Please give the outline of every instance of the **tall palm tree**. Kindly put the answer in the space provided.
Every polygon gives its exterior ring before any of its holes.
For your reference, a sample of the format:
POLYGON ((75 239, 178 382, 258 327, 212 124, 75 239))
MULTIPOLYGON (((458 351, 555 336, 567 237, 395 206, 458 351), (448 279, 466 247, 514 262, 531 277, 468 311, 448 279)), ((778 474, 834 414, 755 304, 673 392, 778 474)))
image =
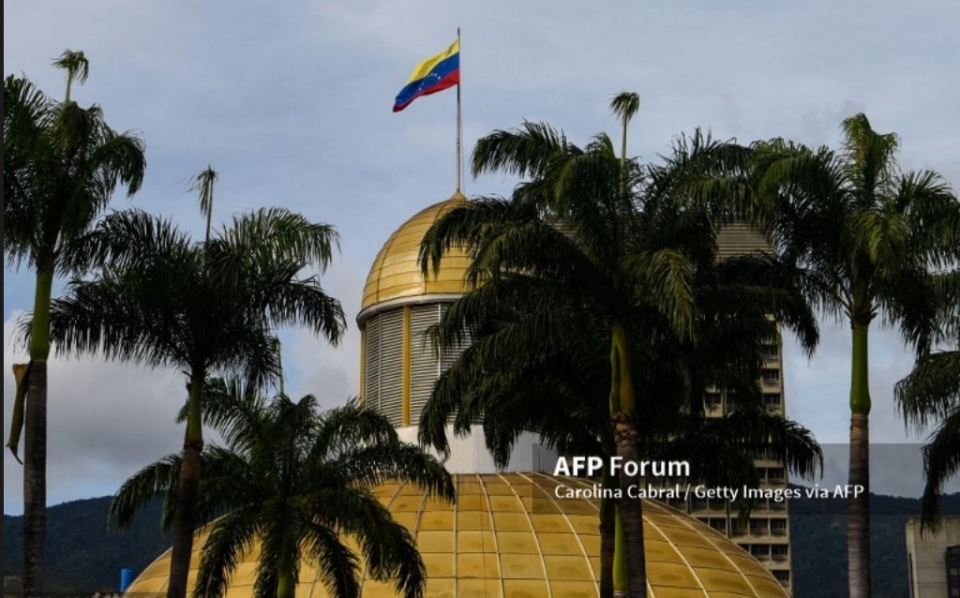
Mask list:
POLYGON ((896 385, 896 396, 901 412, 907 423, 920 431, 932 424, 936 427, 923 451, 926 482, 923 498, 922 526, 936 530, 940 523, 940 502, 945 482, 960 471, 960 270, 949 273, 940 275, 937 286, 941 293, 944 322, 939 340, 946 348, 942 350, 927 350, 919 358, 912 372, 896 385))
MULTIPOLYGON (((437 268, 443 252, 454 245, 466 246, 474 261, 467 274, 475 283, 489 277, 485 284, 499 284, 510 271, 543 270, 546 284, 580 288, 570 301, 601 316, 608 332, 606 340, 611 352, 609 407, 616 454, 628 461, 638 460, 638 441, 634 424, 636 401, 631 367, 629 325, 639 304, 670 319, 677 330, 686 335, 695 310, 689 288, 690 260, 674 243, 685 237, 692 242, 704 238, 693 219, 682 219, 687 226, 674 227, 675 237, 654 239, 642 233, 656 217, 658 205, 637 209, 643 199, 642 172, 635 162, 618 158, 611 139, 603 133, 582 149, 567 141, 561 132, 545 124, 525 123, 520 131, 497 131, 478 142, 473 159, 473 173, 502 170, 532 179, 517 188, 512 201, 488 198, 451 211, 426 233, 421 252, 423 270, 437 268), (553 225, 557 218, 562 219, 564 231, 553 225)), ((624 509, 620 514, 623 521, 623 557, 630 579, 619 579, 616 590, 634 597, 646 596, 642 516, 639 509, 624 509)), ((525 329, 526 334, 541 334, 550 323, 547 308, 536 324, 525 329)), ((622 474, 619 481, 623 488, 637 484, 638 480, 622 474)), ((624 114, 623 121, 625 130, 630 118, 624 114)), ((521 300, 537 300, 528 294, 521 300)))
MULTIPOLYGON (((493 300, 528 306, 531 314, 503 334, 518 346, 534 347, 545 338, 568 338, 569 322, 583 319, 585 314, 600 331, 609 356, 607 392, 608 422, 613 431, 613 448, 624 460, 637 461, 642 444, 636 427, 639 409, 634 367, 635 332, 647 321, 659 321, 670 336, 684 342, 696 342, 697 300, 694 290, 695 273, 716 263, 716 222, 708 211, 686 202, 671 178, 674 170, 645 166, 617 154, 609 137, 600 134, 583 149, 569 142, 561 132, 545 124, 526 122, 520 130, 495 132, 479 141, 473 157, 473 173, 501 170, 530 179, 517 187, 510 201, 484 197, 449 212, 427 231, 421 250, 421 264, 426 275, 438 265, 442 254, 452 246, 464 246, 473 259, 467 275, 473 284, 485 283, 470 300, 477 301, 486 292, 493 300)), ((623 537, 617 560, 630 578, 615 576, 615 591, 632 596, 646 596, 642 514, 639 507, 621 510, 623 537)), ((639 103, 634 93, 616 96, 612 105, 625 131, 639 103)), ((725 144, 704 142, 697 162, 714 163, 728 149, 725 144)), ((622 488, 639 484, 640 479, 620 476, 622 488)), ((532 352, 526 359, 536 360, 540 353, 532 352)))
POLYGON ((322 272, 333 257, 338 237, 332 226, 308 222, 304 217, 281 208, 266 208, 238 216, 204 242, 193 242, 168 221, 133 210, 111 214, 83 241, 87 252, 102 269, 94 280, 73 279, 66 295, 54 301, 52 310, 53 338, 60 351, 77 355, 102 353, 108 358, 183 371, 189 393, 183 454, 181 463, 169 589, 170 598, 185 598, 201 478, 203 438, 202 391, 207 377, 216 371, 246 376, 255 384, 262 384, 276 375, 278 369, 273 330, 283 325, 304 326, 335 344, 341 339, 346 324, 340 303, 323 292, 318 275, 301 278, 298 273, 308 266, 318 266, 322 272))
MULTIPOLYGON (((449 501, 454 497, 453 481, 438 461, 415 446, 401 442, 387 418, 352 404, 320 414, 315 397, 307 395, 296 403, 282 394, 270 401, 234 380, 227 382, 217 379, 206 385, 203 410, 206 422, 223 435, 225 447, 207 446, 201 454, 205 473, 199 494, 200 523, 214 518, 203 550, 194 594, 195 598, 222 598, 244 552, 259 540, 258 573, 254 591, 255 598, 294 598, 302 560, 314 560, 332 597, 351 598, 359 596, 359 561, 344 540, 355 540, 367 566, 367 574, 378 580, 394 580, 396 590, 409 598, 422 597, 426 581, 424 568, 411 533, 396 521, 370 490, 373 486, 386 481, 412 482, 449 501)), ((129 527, 134 514, 157 496, 164 499, 164 525, 168 526, 176 515, 181 455, 170 455, 147 467, 124 483, 111 505, 111 519, 116 517, 121 528, 129 527)))
POLYGON ((9 264, 29 267, 37 276, 28 366, 17 387, 15 415, 7 445, 17 457, 21 431, 25 426, 24 465, 24 544, 23 595, 42 596, 44 584, 44 558, 46 527, 47 361, 50 353, 49 312, 54 276, 77 273, 73 242, 89 229, 109 202, 118 185, 126 186, 129 197, 140 189, 145 169, 144 142, 134 133, 117 133, 107 125, 101 109, 95 105, 84 109, 71 99, 72 83, 86 80, 89 65, 82 52, 67 51, 54 64, 67 72, 67 88, 63 104, 50 99, 24 77, 7 76, 4 87, 4 252, 9 264))
MULTIPOLYGON (((701 313, 696 322, 698 346, 679 341, 662 321, 644 320, 633 333, 633 369, 644 374, 637 383, 638 411, 636 418, 647 458, 687 459, 709 484, 756 485, 755 450, 776 450, 793 472, 813 475, 821 454, 808 431, 762 409, 757 383, 761 370, 760 345, 778 331, 771 316, 797 330, 809 351, 817 339, 816 319, 797 290, 790 287, 789 277, 780 275, 771 259, 746 256, 722 261, 697 270, 693 287, 701 313), (704 420, 702 400, 708 385, 717 385, 739 399, 738 411, 718 420, 704 420)), ((454 434, 468 434, 474 422, 482 421, 487 445, 499 465, 506 465, 518 437, 525 432, 539 434, 541 442, 567 454, 611 456, 614 452, 607 403, 599 396, 609 383, 608 333, 603 321, 565 301, 568 293, 559 291, 534 271, 507 272, 498 282, 478 287, 453 304, 430 336, 442 348, 462 346, 467 332, 471 342, 437 382, 420 422, 420 439, 440 451, 448 450, 446 426, 452 421, 454 434), (518 298, 518 288, 531 296, 541 288, 545 295, 533 301, 518 298), (525 334, 523 328, 541 326, 539 334, 525 334)), ((614 549, 612 501, 606 500, 601 511, 601 597, 612 596, 614 549)))
POLYGON ((780 140, 755 144, 754 216, 776 236, 780 255, 802 270, 809 299, 826 313, 846 319, 852 329, 851 382, 849 400, 851 413, 849 482, 867 490, 849 498, 848 537, 850 598, 867 598, 871 595, 869 560, 869 416, 872 405, 869 390, 868 341, 870 326, 879 314, 889 324, 898 326, 907 342, 926 347, 934 331, 935 295, 926 274, 933 268, 943 266, 960 255, 960 204, 947 183, 933 171, 902 173, 897 165, 898 136, 874 132, 866 116, 860 113, 843 121, 843 149, 838 153, 824 147, 815 150, 780 140))

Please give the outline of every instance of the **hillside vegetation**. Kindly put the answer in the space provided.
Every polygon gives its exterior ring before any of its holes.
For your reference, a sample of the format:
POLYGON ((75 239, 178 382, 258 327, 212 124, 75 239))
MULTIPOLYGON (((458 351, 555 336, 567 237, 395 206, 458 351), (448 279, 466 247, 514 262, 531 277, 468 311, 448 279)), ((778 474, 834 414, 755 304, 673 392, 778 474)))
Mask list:
MULTIPOLYGON (((106 515, 111 497, 69 502, 49 509, 48 586, 51 592, 91 593, 95 591, 115 591, 119 583, 120 570, 126 566, 140 572, 169 546, 170 539, 159 534, 160 504, 152 504, 136 519, 132 529, 123 536, 107 532, 106 515)), ((846 598, 847 590, 845 502, 841 499, 791 500, 791 534, 793 539, 795 587, 795 598, 846 598)), ((874 598, 906 598, 909 594, 907 583, 907 564, 904 528, 907 518, 920 512, 920 500, 874 495, 872 499, 872 550, 874 598)), ((15 590, 22 554, 22 518, 4 516, 4 562, 5 594, 10 593, 11 583, 15 590)), ((960 493, 947 496, 942 506, 945 514, 960 515, 960 493)))

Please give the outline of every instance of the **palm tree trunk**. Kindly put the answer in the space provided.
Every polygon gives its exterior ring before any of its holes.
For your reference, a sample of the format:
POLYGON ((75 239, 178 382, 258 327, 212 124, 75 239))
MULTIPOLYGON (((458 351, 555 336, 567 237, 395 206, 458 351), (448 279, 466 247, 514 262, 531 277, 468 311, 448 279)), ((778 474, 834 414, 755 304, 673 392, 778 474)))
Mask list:
POLYGON ((32 364, 28 385, 28 399, 26 403, 26 416, 24 458, 24 540, 23 595, 27 597, 44 595, 45 546, 46 530, 46 428, 47 396, 47 360, 37 360, 32 364))
POLYGON ((600 542, 600 566, 601 572, 599 598, 613 598, 614 593, 613 578, 613 562, 615 551, 614 537, 615 529, 615 506, 611 499, 602 499, 601 503, 600 542))
MULTIPOLYGON (((644 547, 644 535, 642 517, 642 501, 625 498, 619 510, 623 525, 623 534, 626 556, 628 583, 627 598, 647 598, 644 547)), ((637 446, 637 435, 631 414, 621 413, 615 423, 615 435, 617 447, 617 454, 624 462, 639 461, 637 446)), ((620 484, 623 496, 627 496, 630 486, 638 487, 641 483, 639 476, 630 476, 620 473, 620 484)))
MULTIPOLYGON (((601 573, 599 598, 613 598, 614 592, 613 565, 615 555, 616 505, 613 499, 602 497, 600 509, 600 563, 601 573)), ((606 482, 614 480, 605 475, 603 485, 604 489, 613 487, 606 482)))
MULTIPOLYGON (((616 586, 615 576, 616 536, 620 524, 617 515, 618 502, 611 498, 602 498, 600 509, 601 561, 600 598, 613 598, 616 586)), ((611 489, 619 487, 619 482, 610 465, 610 457, 616 452, 612 434, 603 434, 601 440, 602 456, 605 462, 602 478, 602 485, 604 489, 611 489)), ((623 589, 627 588, 625 578, 619 586, 623 589)))
POLYGON ((46 546, 46 463, 47 441, 47 361, 50 349, 49 336, 49 316, 53 277, 52 265, 38 266, 33 317, 30 342, 30 355, 31 361, 25 415, 24 478, 24 544, 23 593, 25 597, 44 595, 45 550, 46 546))
POLYGON ((201 408, 202 392, 205 374, 193 374, 190 382, 187 427, 180 472, 170 572, 167 598, 187 598, 187 584, 193 544, 193 537, 197 522, 197 507, 202 470, 201 454, 203 446, 201 408))
POLYGON ((289 570, 289 567, 284 566, 284 570, 280 572, 278 580, 277 598, 295 598, 296 588, 296 577, 295 572, 289 570))
POLYGON ((847 530, 848 552, 849 590, 850 598, 871 598, 870 561, 869 448, 869 415, 871 404, 869 389, 868 346, 868 325, 859 325, 855 323, 853 327, 853 347, 850 404, 851 408, 849 484, 855 488, 862 487, 862 491, 848 495, 848 525, 847 530))
MULTIPOLYGON (((639 439, 634 420, 635 406, 635 396, 632 380, 630 354, 630 343, 626 327, 620 323, 614 323, 612 330, 612 360, 613 384, 617 390, 611 394, 611 406, 615 408, 612 414, 616 452, 623 462, 639 461, 639 439)), ((632 501, 625 499, 619 510, 622 522, 623 544, 625 555, 627 570, 627 598, 647 598, 644 547, 644 536, 641 501, 632 501)), ((627 497, 630 486, 639 486, 641 482, 639 475, 629 476, 621 471, 619 479, 623 497, 627 497)))
POLYGON ((615 517, 614 526, 614 558, 612 566, 612 574, 613 580, 614 596, 618 598, 628 596, 629 586, 629 580, 627 554, 624 532, 624 522, 622 516, 622 510, 623 506, 621 502, 620 504, 615 505, 614 510, 615 517))

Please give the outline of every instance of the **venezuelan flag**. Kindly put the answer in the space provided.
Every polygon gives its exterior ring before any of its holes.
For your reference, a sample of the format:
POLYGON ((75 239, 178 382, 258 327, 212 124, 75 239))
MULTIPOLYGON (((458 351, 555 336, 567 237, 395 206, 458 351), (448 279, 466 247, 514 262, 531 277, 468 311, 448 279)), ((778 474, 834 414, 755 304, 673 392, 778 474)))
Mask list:
POLYGON ((457 40, 444 51, 419 63, 414 70, 405 86, 396 97, 393 112, 398 112, 404 109, 417 98, 438 92, 459 84, 460 80, 459 61, 459 40, 457 40))

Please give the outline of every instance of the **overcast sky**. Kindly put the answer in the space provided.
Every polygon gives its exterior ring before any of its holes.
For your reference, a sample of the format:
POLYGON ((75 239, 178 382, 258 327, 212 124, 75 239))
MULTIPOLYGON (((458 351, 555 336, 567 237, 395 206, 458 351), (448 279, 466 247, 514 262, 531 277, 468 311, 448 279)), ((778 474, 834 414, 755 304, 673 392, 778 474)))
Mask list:
MULTIPOLYGON (((282 205, 336 226, 343 237, 342 254, 323 278, 327 291, 342 301, 352 324, 345 343, 334 350, 302 331, 284 332, 291 395, 316 394, 330 407, 359 392, 359 337, 354 323, 367 270, 382 243, 409 215, 452 194, 455 183, 455 91, 420 99, 401 114, 391 114, 391 104, 416 62, 444 49, 463 27, 461 66, 466 151, 492 129, 514 127, 525 119, 549 121, 580 144, 597 132, 615 128, 607 102, 619 90, 639 91, 643 102, 633 128, 630 153, 648 161, 667 151, 672 137, 700 126, 742 142, 782 135, 808 144, 837 146, 840 120, 863 110, 878 131, 900 133, 904 168, 934 168, 960 187, 960 80, 958 76, 960 5, 954 0, 842 0, 622 2, 406 1, 298 2, 72 1, 4 2, 4 74, 24 73, 55 98, 63 95, 63 77, 49 63, 66 48, 84 51, 91 62, 89 82, 74 89, 74 100, 102 105, 111 127, 138 130, 147 142, 148 171, 144 187, 132 202, 118 195, 114 207, 133 205, 172 217, 185 229, 201 234, 203 224, 187 180, 209 164, 221 173, 216 191, 215 221, 261 205, 282 205)), ((111 493, 135 470, 180 446, 183 432, 171 422, 184 393, 181 374, 99 362, 54 360, 50 366, 49 503, 111 493)), ((825 322, 822 346, 811 362, 785 340, 788 414, 813 430, 823 443, 846 441, 849 332, 825 322)), ((880 331, 871 337, 874 442, 918 442, 894 415, 891 388, 912 366, 895 333, 880 331)), ((33 278, 7 269, 4 287, 4 435, 14 391, 10 363, 25 360, 24 352, 9 341, 14 320, 32 305, 33 278)), ((4 513, 22 512, 21 467, 4 453, 4 513)), ((498 176, 466 181, 467 194, 507 193, 516 181, 498 176)), ((916 478, 891 477, 889 491, 915 494, 916 478)))

